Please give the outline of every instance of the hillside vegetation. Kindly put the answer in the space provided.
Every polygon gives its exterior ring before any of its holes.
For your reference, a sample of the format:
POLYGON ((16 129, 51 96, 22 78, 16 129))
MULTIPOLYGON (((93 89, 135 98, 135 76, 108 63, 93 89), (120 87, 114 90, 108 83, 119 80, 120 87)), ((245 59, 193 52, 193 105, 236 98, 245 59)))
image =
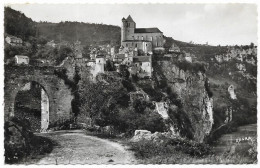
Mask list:
POLYGON ((74 42, 77 40, 81 41, 85 45, 96 44, 98 45, 103 44, 107 44, 109 43, 113 45, 120 45, 120 27, 111 25, 95 24, 91 23, 75 22, 67 22, 69 21, 57 23, 43 22, 36 22, 31 19, 27 17, 22 13, 18 11, 14 10, 9 7, 5 7, 5 19, 4 21, 5 33, 11 35, 19 37, 26 41, 33 37, 36 38, 44 38, 48 41, 54 40, 56 42, 66 41, 70 42, 74 42))

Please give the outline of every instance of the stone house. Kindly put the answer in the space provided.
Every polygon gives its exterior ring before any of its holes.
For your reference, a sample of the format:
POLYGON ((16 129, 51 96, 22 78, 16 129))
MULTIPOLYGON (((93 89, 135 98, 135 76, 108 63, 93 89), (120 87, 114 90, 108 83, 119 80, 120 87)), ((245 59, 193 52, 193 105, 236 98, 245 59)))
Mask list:
POLYGON ((217 62, 222 63, 223 61, 223 56, 221 55, 215 55, 215 58, 217 62))
POLYGON ((191 62, 192 63, 194 55, 193 55, 190 53, 185 52, 184 54, 184 58, 187 62, 191 62))
POLYGON ((246 69, 245 64, 240 63, 236 63, 236 66, 239 71, 246 71, 246 69))
POLYGON ((86 63, 87 67, 91 68, 90 69, 90 73, 93 75, 90 77, 94 82, 96 78, 96 77, 99 73, 103 73, 105 72, 105 68, 106 60, 104 55, 99 54, 97 55, 95 60, 88 60, 86 63))
POLYGON ((180 52, 180 48, 175 44, 173 43, 171 47, 169 48, 169 52, 172 53, 179 53, 180 52))
POLYGON ((20 38, 12 36, 7 36, 5 39, 5 41, 9 44, 13 46, 22 46, 23 42, 24 41, 20 38))
POLYGON ((153 68, 152 67, 152 63, 151 56, 136 56, 134 57, 133 58, 133 64, 130 70, 130 72, 132 75, 136 75, 141 78, 147 77, 151 77, 152 75, 153 68))
POLYGON ((246 61, 248 63, 254 65, 256 65, 256 61, 253 56, 249 55, 251 56, 247 56, 246 61))
POLYGON ((27 56, 19 55, 15 55, 14 59, 15 57, 15 64, 19 64, 17 65, 22 64, 27 64, 28 66, 29 62, 29 57, 27 56))
POLYGON ((114 59, 113 57, 113 61, 116 63, 120 63, 119 64, 125 60, 126 56, 126 54, 122 54, 118 53, 120 54, 115 54, 114 59))
POLYGON ((106 63, 105 56, 103 55, 97 55, 96 58, 95 73, 96 74, 100 73, 104 73, 104 68, 106 63))

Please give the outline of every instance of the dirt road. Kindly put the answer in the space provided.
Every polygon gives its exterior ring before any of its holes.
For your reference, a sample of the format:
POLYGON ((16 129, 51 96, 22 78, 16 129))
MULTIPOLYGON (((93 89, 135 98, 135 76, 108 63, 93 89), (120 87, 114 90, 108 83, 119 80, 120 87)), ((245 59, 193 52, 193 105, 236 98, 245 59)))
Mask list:
POLYGON ((106 140, 91 136, 85 135, 83 131, 61 131, 57 132, 43 134, 39 134, 39 135, 47 137, 57 142, 59 145, 55 146, 51 153, 47 155, 40 159, 31 160, 30 163, 25 164, 59 164, 57 165, 64 164, 134 164, 135 160, 132 152, 126 150, 126 148, 120 144, 106 140))

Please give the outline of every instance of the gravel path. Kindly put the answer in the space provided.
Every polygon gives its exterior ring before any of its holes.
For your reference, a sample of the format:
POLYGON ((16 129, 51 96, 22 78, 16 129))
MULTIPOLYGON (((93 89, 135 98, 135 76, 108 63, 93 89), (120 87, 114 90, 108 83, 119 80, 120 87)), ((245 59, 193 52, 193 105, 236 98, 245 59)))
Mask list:
POLYGON ((30 163, 24 163, 27 164, 59 164, 57 165, 64 164, 134 164, 135 160, 132 152, 126 150, 126 148, 120 144, 108 140, 102 139, 96 137, 85 135, 83 131, 60 131, 58 132, 49 133, 43 134, 39 134, 39 135, 50 138, 58 143, 60 145, 55 146, 52 152, 40 159, 31 160, 30 163))

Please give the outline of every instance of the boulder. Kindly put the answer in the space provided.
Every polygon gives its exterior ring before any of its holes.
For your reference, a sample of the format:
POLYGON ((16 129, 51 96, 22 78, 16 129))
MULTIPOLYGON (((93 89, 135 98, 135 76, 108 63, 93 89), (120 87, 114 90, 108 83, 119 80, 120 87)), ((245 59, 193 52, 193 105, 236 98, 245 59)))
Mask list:
POLYGON ((177 134, 171 133, 173 132, 156 132, 152 134, 150 131, 144 130, 136 130, 134 135, 131 140, 133 142, 137 142, 141 140, 148 140, 156 142, 160 142, 164 140, 164 139, 173 138, 179 137, 179 135, 177 134))
POLYGON ((137 142, 144 139, 147 140, 151 140, 152 136, 151 132, 147 130, 135 130, 135 133, 131 140, 131 141, 136 142, 137 142))

